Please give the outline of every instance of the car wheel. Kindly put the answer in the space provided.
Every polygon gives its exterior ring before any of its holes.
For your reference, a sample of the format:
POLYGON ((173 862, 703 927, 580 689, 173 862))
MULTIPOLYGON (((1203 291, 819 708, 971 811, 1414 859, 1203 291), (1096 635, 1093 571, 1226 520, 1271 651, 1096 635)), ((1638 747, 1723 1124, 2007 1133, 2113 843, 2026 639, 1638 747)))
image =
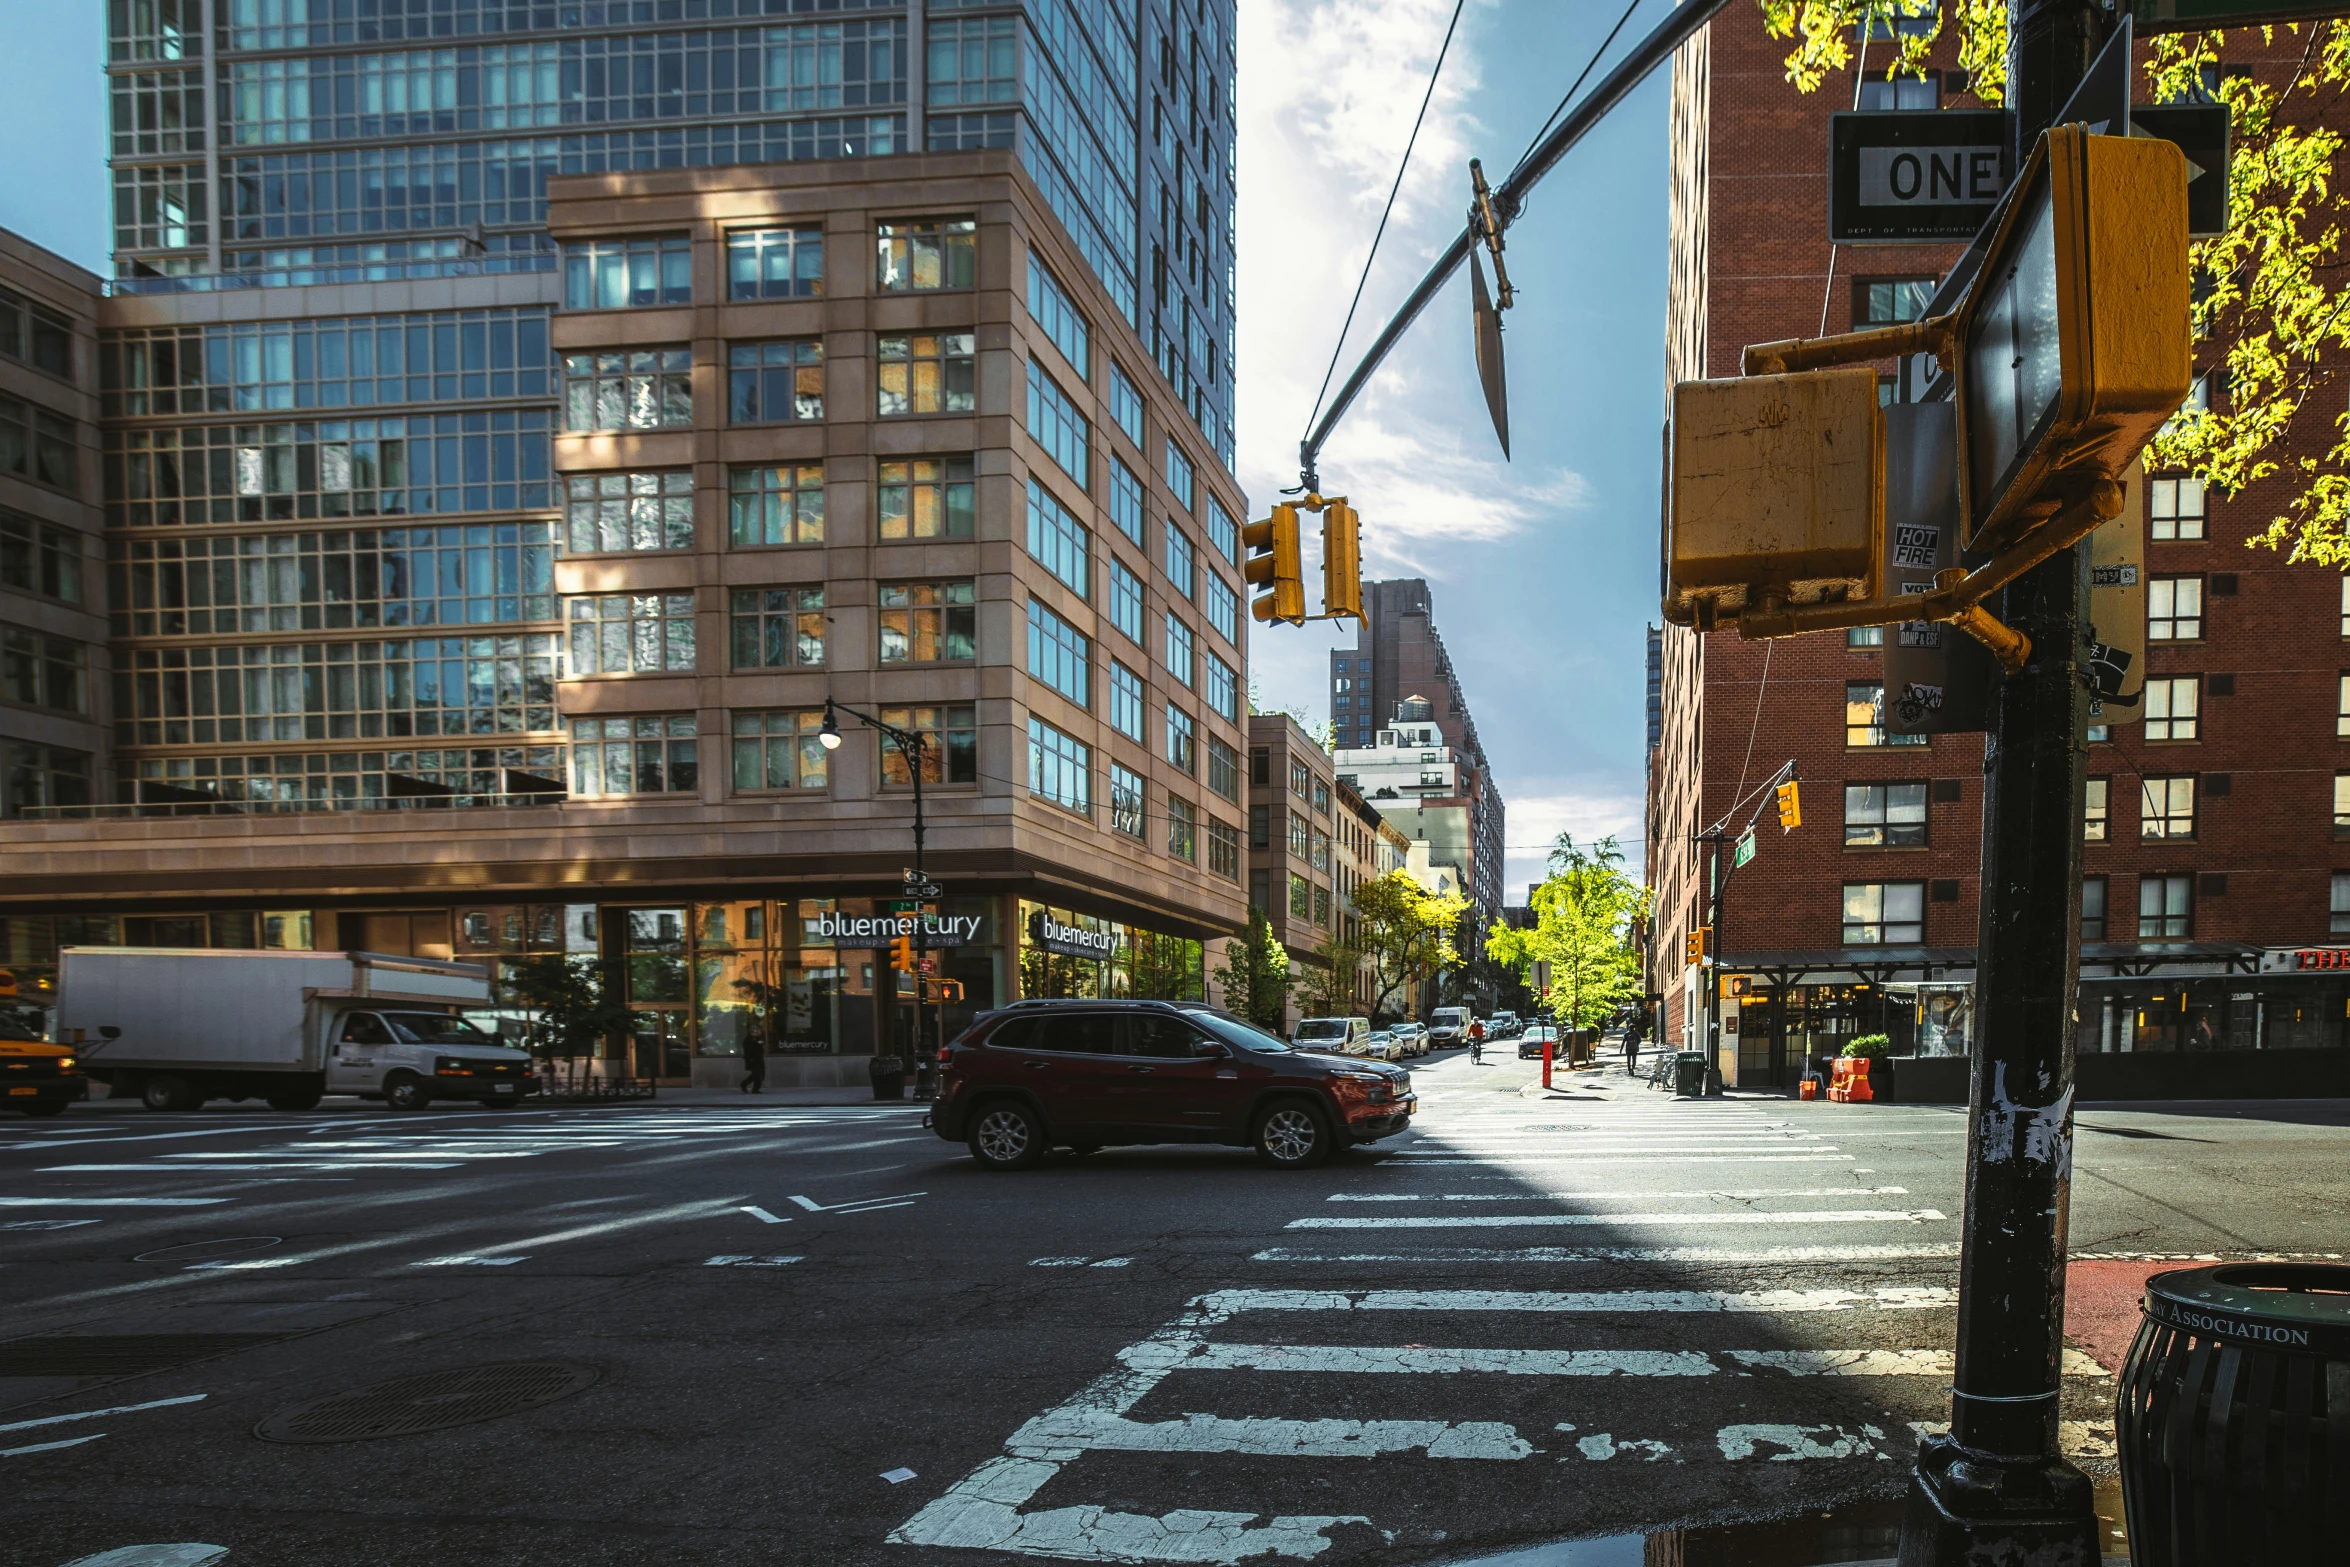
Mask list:
POLYGON ((267 1102, 274 1111, 299 1112, 315 1108, 324 1096, 319 1091, 299 1090, 269 1095, 267 1102))
POLYGON ((423 1109, 430 1103, 430 1096, 422 1082, 410 1073, 395 1073, 385 1081, 385 1101, 391 1108, 404 1111, 423 1109))
POLYGON ((31 1117, 49 1117, 62 1114, 68 1103, 63 1099, 45 1099, 18 1106, 22 1113, 31 1117))
POLYGON ((984 1168, 1009 1171, 1031 1168, 1043 1157, 1046 1147, 1043 1129, 1035 1113, 1019 1101, 1001 1100, 982 1108, 969 1133, 968 1144, 974 1160, 984 1168))
POLYGON ((1329 1157, 1334 1141, 1324 1117, 1317 1109, 1297 1100, 1278 1103, 1260 1117, 1253 1142, 1261 1161, 1276 1168, 1300 1169, 1315 1166, 1329 1157))
POLYGON ((141 1087, 141 1099, 146 1108, 157 1111, 187 1111, 200 1108, 204 1100, 186 1080, 171 1074, 148 1078, 141 1087))

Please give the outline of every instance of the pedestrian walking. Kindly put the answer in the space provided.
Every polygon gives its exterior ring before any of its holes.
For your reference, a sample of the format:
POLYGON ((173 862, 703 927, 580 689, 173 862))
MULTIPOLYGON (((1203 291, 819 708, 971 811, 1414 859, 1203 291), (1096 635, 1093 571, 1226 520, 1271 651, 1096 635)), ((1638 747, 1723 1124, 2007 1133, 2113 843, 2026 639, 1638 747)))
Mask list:
POLYGON ((1636 1075, 1640 1043, 1640 1028, 1637 1021, 1627 1027, 1624 1039, 1624 1047, 1627 1075, 1636 1075))
POLYGON ((763 1042, 755 1031, 744 1034, 742 1052, 745 1074, 741 1091, 762 1094, 765 1074, 763 1042))

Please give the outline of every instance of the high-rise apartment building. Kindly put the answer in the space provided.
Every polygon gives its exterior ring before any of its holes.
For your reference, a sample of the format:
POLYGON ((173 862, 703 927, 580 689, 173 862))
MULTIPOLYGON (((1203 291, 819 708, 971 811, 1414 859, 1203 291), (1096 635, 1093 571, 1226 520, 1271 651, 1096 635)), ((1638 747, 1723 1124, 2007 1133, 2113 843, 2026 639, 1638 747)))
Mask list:
MULTIPOLYGON (((1454 755, 1447 762, 1453 800, 1464 814, 1466 833, 1462 888, 1472 900, 1474 931, 1464 934, 1464 951, 1482 952, 1482 934, 1498 917, 1507 897, 1503 886, 1504 806, 1453 664, 1433 621, 1432 596, 1424 579, 1364 582, 1362 615, 1354 647, 1331 654, 1332 723, 1336 748, 1342 753, 1392 745, 1380 733, 1400 722, 1433 723, 1454 755), (1401 704, 1416 700, 1427 706, 1406 719, 1401 704)), ((1423 797, 1422 805, 1438 804, 1437 797, 1423 797)))
POLYGON ((912 849, 909 763, 845 716, 840 750, 818 743, 827 696, 924 736, 928 863, 970 935, 939 961, 973 1010, 1016 994, 1195 985, 1199 941, 1240 924, 1240 693, 1246 689, 1230 455, 1233 9, 1230 0, 694 0, 117 0, 109 46, 117 282, 95 343, 108 558, 113 802, 10 826, 11 903, 33 969, 75 918, 83 940, 341 946, 494 959, 599 954, 627 978, 638 1076, 722 1079, 743 1028, 768 1028, 787 1081, 856 1080, 864 1054, 910 1043, 905 987, 838 935, 842 915, 882 912, 912 849), (785 1000, 752 1014, 734 980, 765 977, 785 1000))
MULTIPOLYGON (((2350 852, 2350 610, 2339 575, 2248 544, 2287 508, 2300 468, 2332 435, 2323 421, 2304 450, 2282 452, 2278 477, 2223 497, 2182 474, 2155 471, 2146 481, 2147 697, 2136 710, 2110 705, 2087 728, 2078 1076, 2083 1096, 2339 1090, 2350 1078, 2350 852)), ((1890 1034, 1900 1097, 1963 1098, 1978 928, 1984 743, 1980 733, 1904 734, 1897 690, 1889 705, 1881 627, 1761 642, 1668 626, 1648 652, 1662 722, 1650 756, 1646 839, 1654 901, 1648 988, 1664 998, 1661 1037, 1696 1047, 1707 987, 1722 996, 1719 1059, 1731 1081, 1790 1086, 1808 1056, 1868 1033, 1890 1034), (1711 971, 1685 963, 1686 935, 1712 918, 1712 888, 1730 857, 1695 836, 1720 822, 1734 835, 1760 803, 1759 854, 1728 879, 1711 971), (1782 834, 1757 782, 1792 760, 1803 826, 1782 834)), ((1671 103, 1670 380, 1735 376, 1746 344, 1830 332, 1915 318, 1960 247, 1831 247, 1825 237, 1826 166, 1790 167, 1787 147, 1825 148, 1828 115, 1855 102, 1851 75, 1831 75, 1816 96, 1800 96, 1784 81, 1786 42, 1770 40, 1752 16, 1727 11, 1676 56, 1671 103)), ((1862 83, 1861 106, 1935 114, 1938 106, 1975 106, 1946 41, 1922 81, 1862 83)), ((2242 70, 2282 83, 2298 46, 2231 31, 2213 79, 2242 70)), ((1884 396, 1913 395, 1884 364, 1884 396)), ((2226 396, 2214 377, 2197 395, 2226 396)))

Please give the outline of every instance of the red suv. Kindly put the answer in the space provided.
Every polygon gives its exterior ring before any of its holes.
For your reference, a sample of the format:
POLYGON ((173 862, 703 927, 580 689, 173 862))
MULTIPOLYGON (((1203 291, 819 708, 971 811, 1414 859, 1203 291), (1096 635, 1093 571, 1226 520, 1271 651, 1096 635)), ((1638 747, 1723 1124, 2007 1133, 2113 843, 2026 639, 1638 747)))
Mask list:
POLYGON ((1387 1063, 1306 1053, 1222 1010, 1202 1004, 1103 1000, 1022 1002, 986 1015, 941 1051, 940 1099, 926 1123, 947 1141, 964 1141, 984 1168, 1017 1169, 1033 1166, 1054 1146, 1082 1155, 1113 1144, 1203 1142, 1255 1147, 1261 1160, 1276 1167, 1310 1168, 1342 1146, 1369 1142, 1404 1129, 1417 1106, 1408 1072, 1387 1063))

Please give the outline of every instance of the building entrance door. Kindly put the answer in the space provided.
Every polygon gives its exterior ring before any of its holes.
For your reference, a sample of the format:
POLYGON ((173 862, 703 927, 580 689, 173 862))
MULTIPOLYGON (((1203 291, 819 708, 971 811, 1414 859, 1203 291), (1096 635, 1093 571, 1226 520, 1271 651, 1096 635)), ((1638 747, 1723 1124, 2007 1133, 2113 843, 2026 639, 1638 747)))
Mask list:
POLYGON ((665 1082, 689 1083, 692 1075, 687 1011, 682 1008, 639 1009, 632 1011, 631 1075, 665 1082))

